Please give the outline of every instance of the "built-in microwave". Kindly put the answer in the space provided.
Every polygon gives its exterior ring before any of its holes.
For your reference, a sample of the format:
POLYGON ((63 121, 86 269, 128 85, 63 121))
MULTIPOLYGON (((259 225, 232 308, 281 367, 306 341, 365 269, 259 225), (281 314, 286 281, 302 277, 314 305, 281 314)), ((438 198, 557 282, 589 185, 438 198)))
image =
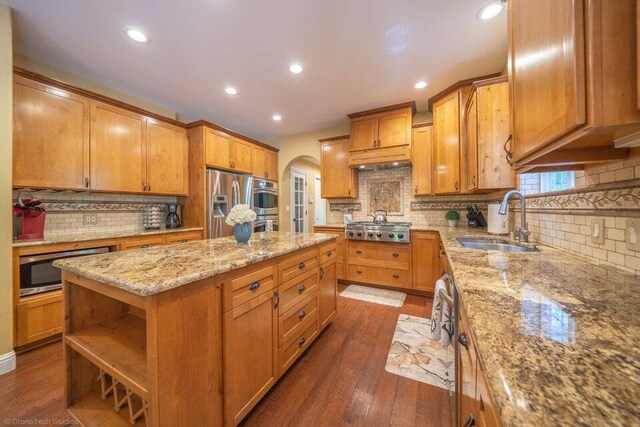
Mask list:
POLYGON ((58 259, 90 255, 109 252, 109 247, 98 247, 69 251, 20 256, 19 261, 20 287, 19 293, 21 297, 38 294, 58 289, 61 289, 61 270, 52 265, 54 261, 58 259))
POLYGON ((258 216, 273 215, 278 216, 278 188, 277 184, 269 181, 256 179, 254 180, 253 199, 253 208, 258 216))

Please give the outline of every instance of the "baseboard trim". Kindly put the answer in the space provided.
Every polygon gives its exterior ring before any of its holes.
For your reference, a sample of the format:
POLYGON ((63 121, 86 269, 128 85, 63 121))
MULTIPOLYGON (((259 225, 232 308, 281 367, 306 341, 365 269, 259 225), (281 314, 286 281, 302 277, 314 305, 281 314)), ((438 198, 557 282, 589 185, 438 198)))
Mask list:
POLYGON ((0 356, 0 375, 13 371, 16 367, 16 354, 13 350, 0 356))

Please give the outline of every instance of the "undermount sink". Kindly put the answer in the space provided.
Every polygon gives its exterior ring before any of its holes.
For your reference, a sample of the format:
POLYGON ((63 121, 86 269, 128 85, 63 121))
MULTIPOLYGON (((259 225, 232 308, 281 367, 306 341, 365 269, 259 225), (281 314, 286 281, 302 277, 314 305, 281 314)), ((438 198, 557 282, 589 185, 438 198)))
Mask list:
POLYGON ((538 248, 534 246, 527 246, 515 244, 503 239, 491 239, 469 238, 457 238, 458 242, 464 247, 467 248, 485 250, 493 250, 505 252, 539 252, 538 248))

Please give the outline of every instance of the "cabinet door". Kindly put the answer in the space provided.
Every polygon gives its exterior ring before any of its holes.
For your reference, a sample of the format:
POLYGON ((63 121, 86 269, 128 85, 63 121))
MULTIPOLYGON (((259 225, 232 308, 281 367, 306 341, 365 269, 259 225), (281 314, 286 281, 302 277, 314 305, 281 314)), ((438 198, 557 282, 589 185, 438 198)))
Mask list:
POLYGON ((439 253, 439 239, 437 233, 417 232, 412 232, 412 262, 413 284, 413 289, 433 293, 435 288, 435 282, 441 277, 441 273, 439 253))
POLYGON ((234 138, 232 142, 231 161, 232 159, 232 168, 237 171, 242 172, 251 172, 252 168, 251 158, 252 156, 252 144, 248 142, 238 139, 234 138))
POLYGON ((479 359, 477 362, 476 385, 476 401, 477 415, 476 426, 481 427, 498 427, 500 424, 489 390, 485 374, 479 359))
POLYGON ((232 142, 231 137, 223 133, 207 128, 205 128, 205 157, 207 166, 229 169, 231 169, 231 144, 232 142))
POLYGON ((148 185, 147 190, 152 193, 157 194, 188 195, 188 147, 186 135, 184 129, 152 119, 147 118, 146 129, 146 181, 148 185))
POLYGON ((431 126, 427 126, 413 129, 413 134, 411 150, 412 156, 412 176, 414 191, 414 195, 428 195, 432 193, 432 128, 431 126))
POLYGON ((378 147, 385 147, 403 145, 409 145, 411 140, 411 110, 408 111, 397 111, 388 113, 379 118, 378 141, 378 147))
POLYGON ((224 375, 225 417, 225 425, 237 425, 268 391, 278 378, 277 343, 278 336, 277 323, 277 311, 274 305, 274 292, 272 291, 257 297, 244 304, 224 313, 224 337, 223 342, 225 366, 224 375))
POLYGON ((361 150, 375 148, 377 144, 378 136, 378 118, 371 118, 373 119, 352 120, 351 133, 351 150, 361 150))
POLYGON ((267 165, 266 178, 273 181, 278 181, 278 153, 270 150, 266 150, 266 163, 267 165))
POLYGON ((61 333, 64 315, 63 311, 61 291, 55 291, 44 294, 27 298, 17 304, 16 309, 16 345, 17 347, 32 343, 51 336, 61 333))
POLYGON ((477 363, 474 345, 467 324, 458 312, 458 347, 459 355, 457 362, 457 372, 459 389, 458 392, 458 415, 459 425, 474 425, 469 423, 473 420, 477 420, 476 389, 476 369, 477 363), (461 341, 466 342, 466 346, 462 344, 461 341))
POLYGON ((460 111, 459 92, 457 91, 450 94, 433 105, 433 111, 434 123, 433 128, 434 136, 434 193, 439 194, 457 193, 460 189, 460 130, 459 123, 460 111))
POLYGON ((14 76, 13 186, 22 187, 69 189, 84 189, 88 187, 89 171, 89 99, 20 77, 14 76))
POLYGON ((520 159, 585 123, 586 119, 584 37, 584 2, 580 0, 543 0, 537 1, 515 0, 509 4, 510 24, 510 76, 512 99, 514 160, 520 159))
POLYGON ((327 263, 320 267, 319 301, 319 317, 321 330, 325 328, 333 318, 335 316, 337 309, 337 288, 336 265, 335 261, 327 263))
MULTIPOLYGON (((469 191, 477 190, 478 186, 478 125, 477 92, 475 92, 471 95, 471 99, 467 110, 466 121, 467 145, 467 157, 466 161, 467 165, 467 177, 468 181, 466 184, 469 191)), ((499 144, 499 142, 496 138, 493 142, 495 144, 499 144)))
POLYGON ((252 174, 254 177, 266 179, 267 177, 267 165, 266 150, 262 147, 254 145, 251 149, 252 174))
POLYGON ((131 192, 142 192, 146 181, 145 154, 145 118, 141 115, 103 103, 91 101, 91 133, 90 142, 91 164, 91 188, 97 190, 131 192))
POLYGON ((348 160, 349 140, 344 140, 328 142, 322 144, 321 163, 321 192, 322 198, 358 198, 358 192, 357 172, 348 166, 348 160))

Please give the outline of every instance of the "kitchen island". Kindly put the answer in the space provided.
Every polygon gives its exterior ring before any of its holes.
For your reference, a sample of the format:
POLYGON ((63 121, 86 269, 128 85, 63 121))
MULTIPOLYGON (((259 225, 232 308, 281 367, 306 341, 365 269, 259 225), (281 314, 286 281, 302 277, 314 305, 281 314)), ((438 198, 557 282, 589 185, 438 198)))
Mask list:
POLYGON ((69 411, 84 425, 145 425, 154 426, 197 425, 202 426, 237 425, 332 320, 336 313, 335 236, 323 234, 266 233, 258 236, 247 245, 239 245, 231 238, 207 240, 57 261, 55 265, 63 270, 65 385, 65 394, 69 411))

